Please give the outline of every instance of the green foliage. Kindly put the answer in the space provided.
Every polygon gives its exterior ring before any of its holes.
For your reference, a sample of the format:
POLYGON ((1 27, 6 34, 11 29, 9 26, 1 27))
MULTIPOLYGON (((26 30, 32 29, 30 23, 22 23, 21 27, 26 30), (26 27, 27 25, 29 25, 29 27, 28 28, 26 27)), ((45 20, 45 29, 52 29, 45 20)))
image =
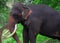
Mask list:
POLYGON ((32 3, 33 4, 45 4, 52 7, 58 11, 60 11, 60 0, 35 0, 31 1, 32 3))
POLYGON ((4 6, 6 2, 6 0, 0 0, 0 7, 4 6))
POLYGON ((7 20, 8 14, 7 16, 8 11, 7 13, 8 9, 7 7, 6 9, 6 4, 7 0, 0 0, 0 25, 2 22, 6 22, 7 20))
POLYGON ((6 3, 8 0, 0 0, 0 12, 1 14, 2 10, 6 10, 6 6, 7 8, 6 3))

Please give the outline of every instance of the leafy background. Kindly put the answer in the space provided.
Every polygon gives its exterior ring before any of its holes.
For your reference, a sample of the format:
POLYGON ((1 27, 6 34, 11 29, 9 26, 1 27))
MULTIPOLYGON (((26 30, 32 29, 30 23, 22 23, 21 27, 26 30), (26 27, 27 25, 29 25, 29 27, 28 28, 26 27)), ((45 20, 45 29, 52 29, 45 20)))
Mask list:
MULTIPOLYGON (((31 4, 45 4, 53 8, 59 12, 60 12, 60 0, 0 0, 0 28, 4 25, 2 23, 4 22, 6 25, 8 22, 9 13, 10 11, 12 6, 10 6, 16 2, 21 2, 27 5, 28 3, 28 5, 31 4)), ((60 43, 60 41, 56 39, 52 39, 45 36, 43 36, 39 34, 36 39, 36 42, 39 43, 60 43)), ((18 28, 16 32, 18 36, 21 41, 21 43, 23 43, 23 39, 22 34, 23 26, 21 24, 17 24, 18 26, 18 28)), ((2 39, 2 43, 16 43, 16 41, 11 37, 12 38, 2 39)))

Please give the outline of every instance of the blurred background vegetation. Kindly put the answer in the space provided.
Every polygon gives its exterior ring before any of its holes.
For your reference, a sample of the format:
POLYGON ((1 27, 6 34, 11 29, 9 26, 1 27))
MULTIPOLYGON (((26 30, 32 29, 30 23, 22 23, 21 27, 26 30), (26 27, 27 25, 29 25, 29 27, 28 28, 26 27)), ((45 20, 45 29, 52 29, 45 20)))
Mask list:
MULTIPOLYGON (((8 22, 9 13, 11 9, 13 4, 16 2, 21 2, 27 5, 32 4, 45 4, 52 7, 53 8, 59 12, 60 12, 60 0, 0 0, 0 28, 5 24, 9 23, 8 22), (4 23, 4 24, 3 25, 3 23, 4 23)), ((55 40, 47 37, 46 36, 38 35, 36 40, 38 40, 35 42, 40 43, 60 43, 60 41, 56 39, 55 40)), ((21 24, 17 24, 18 26, 18 28, 16 32, 17 32, 19 39, 20 37, 21 43, 23 43, 22 31, 23 27, 21 24)), ((16 43, 14 39, 11 37, 12 38, 2 39, 2 41, 4 43, 16 43)))

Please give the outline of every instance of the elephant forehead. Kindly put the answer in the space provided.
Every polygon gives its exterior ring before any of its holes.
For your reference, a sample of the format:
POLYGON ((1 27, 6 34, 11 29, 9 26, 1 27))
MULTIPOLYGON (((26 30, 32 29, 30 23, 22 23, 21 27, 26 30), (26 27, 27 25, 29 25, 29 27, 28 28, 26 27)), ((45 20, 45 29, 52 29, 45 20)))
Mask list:
POLYGON ((10 15, 17 14, 22 13, 18 11, 19 10, 13 9, 10 13, 10 15))

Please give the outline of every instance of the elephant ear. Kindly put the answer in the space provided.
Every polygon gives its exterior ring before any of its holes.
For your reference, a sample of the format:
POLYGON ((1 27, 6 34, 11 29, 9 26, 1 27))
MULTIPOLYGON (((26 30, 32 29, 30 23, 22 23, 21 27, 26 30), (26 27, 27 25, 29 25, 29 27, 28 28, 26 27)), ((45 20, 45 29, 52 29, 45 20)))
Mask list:
POLYGON ((26 6, 29 6, 23 3, 22 4, 24 9, 28 9, 28 7, 26 6))
POLYGON ((29 5, 24 5, 23 3, 23 10, 22 15, 25 20, 27 20, 29 16, 32 12, 32 10, 27 6, 29 5))
POLYGON ((28 7, 24 5, 23 8, 26 9, 30 9, 28 7))
POLYGON ((23 6, 24 9, 28 9, 28 7, 27 6, 23 6))

